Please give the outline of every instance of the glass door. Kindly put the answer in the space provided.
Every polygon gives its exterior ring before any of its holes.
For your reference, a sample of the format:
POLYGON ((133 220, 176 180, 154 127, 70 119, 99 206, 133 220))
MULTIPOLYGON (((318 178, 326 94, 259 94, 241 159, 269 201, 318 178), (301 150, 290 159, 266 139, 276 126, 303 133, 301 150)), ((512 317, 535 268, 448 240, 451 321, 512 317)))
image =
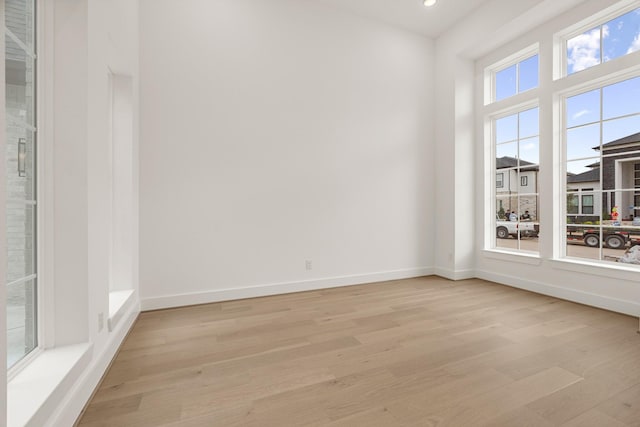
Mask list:
POLYGON ((4 281, 7 288, 7 359, 8 369, 37 347, 36 290, 37 279, 36 258, 37 193, 36 188, 36 130, 35 89, 36 65, 35 44, 35 0, 5 0, 5 39, 6 173, 6 196, 5 205, 7 221, 7 276, 4 281))

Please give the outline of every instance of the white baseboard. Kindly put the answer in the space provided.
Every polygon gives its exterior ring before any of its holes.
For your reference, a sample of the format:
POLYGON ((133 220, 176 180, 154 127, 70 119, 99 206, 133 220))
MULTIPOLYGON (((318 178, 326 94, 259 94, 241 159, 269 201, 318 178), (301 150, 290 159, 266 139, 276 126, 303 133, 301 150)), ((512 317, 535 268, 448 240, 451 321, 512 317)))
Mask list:
POLYGON ((224 289, 201 292, 160 296, 141 299, 141 307, 142 311, 161 309, 234 300, 307 291, 354 285, 434 275, 434 267, 420 267, 416 268, 364 274, 335 277, 303 281, 270 284, 238 288, 224 289))
POLYGON ((112 332, 105 348, 101 354, 95 354, 93 360, 80 377, 75 383, 58 409, 49 419, 45 426, 52 427, 73 426, 79 416, 96 389, 102 377, 106 371, 124 339, 134 323, 139 313, 139 304, 135 303, 129 305, 127 311, 122 317, 112 332))
POLYGON ((476 277, 475 270, 453 270, 441 268, 436 267, 434 270, 434 274, 440 277, 455 281, 462 280, 471 279, 476 277))
POLYGON ((538 282, 517 277, 487 271, 477 270, 474 275, 481 279, 533 292, 587 305, 637 317, 640 312, 640 304, 633 302, 576 290, 538 282))

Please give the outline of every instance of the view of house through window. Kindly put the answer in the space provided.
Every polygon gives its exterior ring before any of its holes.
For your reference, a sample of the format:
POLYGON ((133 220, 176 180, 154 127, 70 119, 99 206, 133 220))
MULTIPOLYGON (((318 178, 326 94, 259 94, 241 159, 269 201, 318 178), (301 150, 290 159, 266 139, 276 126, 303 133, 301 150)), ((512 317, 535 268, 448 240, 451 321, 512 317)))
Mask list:
POLYGON ((495 139, 495 170, 497 183, 495 192, 496 208, 496 248, 511 249, 538 252, 539 212, 539 194, 538 185, 539 163, 539 111, 537 107, 499 118, 494 121, 495 139))
POLYGON ((567 256, 597 260, 618 261, 624 258, 624 249, 640 241, 640 148, 640 76, 569 97, 565 101, 566 133, 565 137, 566 159, 566 185, 567 197, 566 214, 567 256))
POLYGON ((36 309, 36 219, 35 140, 35 47, 34 0, 5 0, 5 30, 6 114, 6 172, 7 198, 5 205, 7 220, 7 251, 8 265, 5 283, 7 290, 7 364, 11 367, 37 346, 36 309))

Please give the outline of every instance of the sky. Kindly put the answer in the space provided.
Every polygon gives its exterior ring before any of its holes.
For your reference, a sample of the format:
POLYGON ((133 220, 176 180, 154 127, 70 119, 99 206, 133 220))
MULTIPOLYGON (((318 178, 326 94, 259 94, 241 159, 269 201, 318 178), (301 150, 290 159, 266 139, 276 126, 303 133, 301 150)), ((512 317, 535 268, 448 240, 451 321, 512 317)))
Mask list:
MULTIPOLYGON (((567 150, 567 170, 572 173, 580 173, 590 170, 585 166, 598 162, 600 151, 593 148, 600 145, 601 135, 603 144, 633 134, 640 132, 640 77, 598 89, 566 99, 567 150)), ((640 8, 568 40, 567 44, 568 74, 572 74, 614 59, 640 50, 640 8)), ((538 112, 537 108, 519 114, 496 120, 497 157, 507 156, 516 157, 534 163, 539 163, 538 112)), ((537 55, 496 73, 496 99, 500 100, 538 86, 538 59, 537 55)))

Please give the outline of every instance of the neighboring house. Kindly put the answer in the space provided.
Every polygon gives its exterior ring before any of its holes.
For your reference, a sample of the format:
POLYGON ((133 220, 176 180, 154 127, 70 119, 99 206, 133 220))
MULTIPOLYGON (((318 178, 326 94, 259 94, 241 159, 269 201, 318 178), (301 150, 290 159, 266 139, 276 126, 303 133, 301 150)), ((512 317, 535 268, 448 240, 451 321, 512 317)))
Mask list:
POLYGON ((515 210, 519 216, 528 210, 531 216, 534 220, 538 218, 538 179, 539 165, 523 160, 512 157, 505 156, 496 159, 496 182, 497 210, 515 210))
MULTIPOLYGON (((621 218, 627 220, 640 216, 640 132, 602 145, 602 164, 596 163, 587 166, 592 170, 576 175, 568 175, 567 180, 567 214, 581 216, 583 220, 589 220, 598 219, 600 214, 600 204, 599 197, 594 197, 593 191, 603 190, 602 199, 602 213, 610 214, 614 206, 618 206, 621 218), (601 176, 602 167, 602 187, 600 183, 601 176)), ((599 150, 600 146, 593 149, 599 150)))

